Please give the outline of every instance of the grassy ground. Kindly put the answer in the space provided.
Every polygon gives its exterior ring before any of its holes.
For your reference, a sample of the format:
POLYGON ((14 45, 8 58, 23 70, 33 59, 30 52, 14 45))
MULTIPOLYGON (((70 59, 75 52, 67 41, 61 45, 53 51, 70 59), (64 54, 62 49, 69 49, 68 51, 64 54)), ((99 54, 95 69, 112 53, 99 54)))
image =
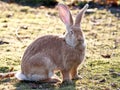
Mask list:
MULTIPOLYGON (((14 78, 6 79, 0 81, 0 90, 14 90, 12 89, 21 90, 30 90, 34 89, 45 90, 54 90, 52 89, 59 90, 120 90, 120 30, 120 17, 118 17, 120 13, 113 14, 105 9, 96 9, 95 13, 87 14, 86 15, 82 23, 82 27, 84 32, 86 36, 87 46, 87 50, 86 59, 83 65, 81 65, 79 69, 79 73, 83 78, 83 79, 75 81, 73 81, 73 84, 49 85, 51 84, 42 84, 39 82, 21 82, 14 78)), ((21 6, 14 4, 10 4, 4 3, 0 1, 0 63, 0 72, 8 72, 11 67, 14 67, 15 71, 20 70, 20 61, 26 47, 35 39, 40 36, 46 35, 49 34, 56 35, 61 35, 65 32, 65 28, 61 21, 59 20, 58 16, 57 9, 44 8, 44 7, 37 8, 33 8, 26 6, 21 6), (16 35, 16 31, 18 31, 18 36, 16 35)), ((73 15, 74 17, 79 10, 77 8, 76 10, 72 10, 73 15)), ((114 9, 119 11, 120 9, 114 9)))

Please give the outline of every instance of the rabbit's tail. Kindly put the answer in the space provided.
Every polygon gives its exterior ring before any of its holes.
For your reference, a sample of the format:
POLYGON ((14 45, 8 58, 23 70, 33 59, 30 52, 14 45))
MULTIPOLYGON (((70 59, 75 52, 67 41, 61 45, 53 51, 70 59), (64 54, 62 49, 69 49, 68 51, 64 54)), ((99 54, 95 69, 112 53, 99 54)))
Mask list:
POLYGON ((19 71, 17 73, 16 71, 15 77, 19 80, 28 80, 26 76, 19 71))

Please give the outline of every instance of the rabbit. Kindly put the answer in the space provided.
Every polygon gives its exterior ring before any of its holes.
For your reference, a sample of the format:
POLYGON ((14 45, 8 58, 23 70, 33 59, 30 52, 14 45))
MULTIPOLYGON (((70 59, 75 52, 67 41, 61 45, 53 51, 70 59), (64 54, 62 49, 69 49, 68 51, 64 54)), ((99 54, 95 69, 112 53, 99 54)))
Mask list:
POLYGON ((66 28, 66 32, 64 37, 62 37, 50 35, 43 36, 37 39, 31 44, 28 46, 22 58, 21 65, 21 72, 17 73, 16 76, 19 80, 39 81, 52 82, 61 82, 61 81, 55 74, 55 72, 59 70, 61 72, 63 79, 62 81, 70 81, 71 83, 72 79, 74 79, 78 78, 77 67, 81 64, 85 57, 86 48, 85 37, 81 28, 81 21, 83 16, 89 5, 87 4, 83 7, 81 11, 76 17, 75 23, 73 23, 72 15, 71 14, 67 6, 63 4, 58 4, 59 16, 62 22, 65 24, 66 28))
POLYGON ((55 36, 53 35, 47 35, 40 37, 31 43, 27 48, 22 58, 21 65, 21 72, 18 72, 14 75, 20 80, 37 81, 41 81, 50 83, 55 82, 63 82, 65 81, 72 82, 73 79, 77 79, 79 78, 77 70, 79 65, 82 63, 85 58, 86 48, 85 37, 81 28, 81 21, 83 16, 87 9, 89 5, 87 4, 83 7, 76 17, 75 22, 76 23, 73 23, 73 19, 71 14, 70 11, 66 5, 62 4, 58 4, 57 7, 59 11, 59 16, 61 20, 65 25, 66 27, 66 31, 64 37, 55 36), (62 76, 62 81, 55 73, 56 71, 60 71, 62 76))

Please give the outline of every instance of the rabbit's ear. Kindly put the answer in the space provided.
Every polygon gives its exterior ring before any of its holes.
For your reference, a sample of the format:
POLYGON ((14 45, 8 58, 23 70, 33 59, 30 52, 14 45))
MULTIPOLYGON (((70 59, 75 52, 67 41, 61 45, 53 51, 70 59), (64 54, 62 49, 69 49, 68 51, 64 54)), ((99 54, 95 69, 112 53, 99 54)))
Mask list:
POLYGON ((63 4, 58 4, 59 15, 61 20, 62 20, 62 21, 66 26, 70 26, 73 25, 73 21, 72 16, 67 6, 63 4))
POLYGON ((79 13, 76 17, 75 24, 75 26, 80 27, 82 18, 84 14, 89 6, 90 5, 86 4, 79 13))

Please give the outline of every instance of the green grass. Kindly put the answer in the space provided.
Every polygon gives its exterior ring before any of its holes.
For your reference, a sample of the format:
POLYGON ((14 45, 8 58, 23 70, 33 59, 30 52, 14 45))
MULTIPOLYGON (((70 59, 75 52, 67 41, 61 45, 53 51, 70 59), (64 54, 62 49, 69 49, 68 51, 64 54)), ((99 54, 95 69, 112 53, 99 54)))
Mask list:
MULTIPOLYGON (((86 36, 87 46, 87 50, 86 59, 84 63, 82 64, 78 70, 80 75, 84 78, 80 80, 73 81, 73 84, 64 84, 58 85, 42 84, 38 82, 21 82, 16 79, 17 78, 4 79, 0 81, 0 90, 14 90, 12 89, 21 90, 33 90, 34 87, 37 90, 115 90, 120 89, 120 43, 119 41, 117 46, 116 46, 114 41, 120 39, 120 18, 117 17, 113 14, 109 12, 105 9, 101 10, 97 9, 95 13, 91 14, 86 14, 84 19, 82 23, 82 27, 84 32, 86 36), (100 24, 95 25, 94 26, 92 21, 96 21, 100 24)), ((47 35, 47 34, 58 35, 62 35, 65 31, 65 27, 59 19, 57 9, 53 9, 45 8, 42 9, 38 8, 33 8, 26 6, 22 6, 15 4, 8 4, 1 2, 0 3, 0 40, 4 42, 4 44, 0 44, 0 72, 8 72, 11 67, 14 67, 15 71, 20 70, 20 61, 26 47, 35 39, 40 36, 47 35), (18 32, 20 39, 21 37, 21 41, 18 40, 15 33, 18 28, 18 32), (26 27, 28 28, 23 28, 26 27)), ((75 16, 78 11, 79 10, 72 10, 72 14, 75 16)))

